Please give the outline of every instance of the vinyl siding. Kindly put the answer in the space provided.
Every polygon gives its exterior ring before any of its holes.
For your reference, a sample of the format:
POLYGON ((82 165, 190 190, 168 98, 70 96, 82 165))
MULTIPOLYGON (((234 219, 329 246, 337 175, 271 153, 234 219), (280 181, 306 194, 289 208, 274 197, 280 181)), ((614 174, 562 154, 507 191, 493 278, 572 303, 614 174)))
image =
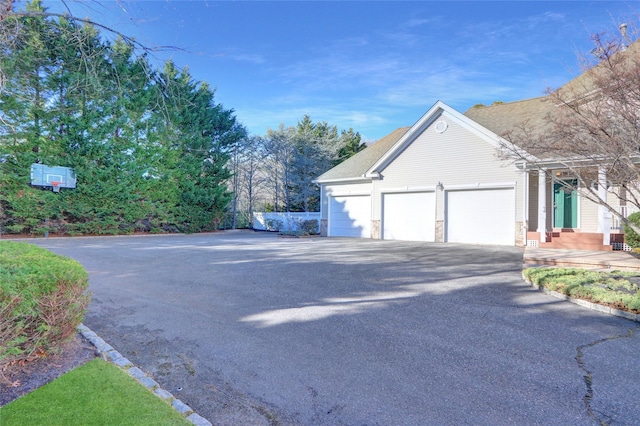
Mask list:
POLYGON ((585 198, 582 198, 579 203, 580 207, 580 220, 579 227, 582 232, 598 232, 598 205, 589 200, 585 198))
MULTIPOLYGON (((381 172, 382 179, 373 182, 374 191, 372 219, 381 219, 381 193, 389 191, 413 191, 423 189, 434 189, 440 181, 445 188, 465 186, 472 187, 482 185, 512 184, 516 190, 516 220, 521 221, 523 217, 523 194, 524 174, 510 162, 498 158, 496 148, 488 142, 461 125, 445 112, 441 115, 381 172), (437 133, 433 127, 439 120, 445 120, 449 126, 444 133, 437 133)), ((436 221, 444 220, 444 193, 438 189, 436 202, 437 208, 436 221)))
MULTIPOLYGON (((579 219, 578 220, 578 230, 582 232, 597 232, 598 228, 598 205, 581 195, 578 198, 579 219)), ((536 231, 538 224, 537 214, 538 204, 538 175, 537 171, 531 171, 529 179, 529 222, 528 231, 536 231)), ((552 184, 548 181, 547 186, 547 229, 551 230, 553 225, 554 205, 552 184)), ((620 206, 618 196, 611 192, 607 192, 607 200, 610 205, 616 208, 620 206)), ((555 170, 549 170, 548 174, 553 176, 555 170)), ((615 190, 620 191, 617 187, 615 190)))

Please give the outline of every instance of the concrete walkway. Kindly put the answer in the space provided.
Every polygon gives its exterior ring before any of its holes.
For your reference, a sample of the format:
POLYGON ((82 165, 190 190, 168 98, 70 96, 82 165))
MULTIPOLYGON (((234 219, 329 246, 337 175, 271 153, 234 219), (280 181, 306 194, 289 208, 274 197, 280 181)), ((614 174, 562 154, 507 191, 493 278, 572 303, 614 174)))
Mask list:
POLYGON ((544 265, 556 266, 575 267, 590 269, 604 269, 634 271, 640 271, 640 259, 635 258, 629 253, 621 251, 596 251, 549 249, 525 247, 524 260, 525 266, 544 265))

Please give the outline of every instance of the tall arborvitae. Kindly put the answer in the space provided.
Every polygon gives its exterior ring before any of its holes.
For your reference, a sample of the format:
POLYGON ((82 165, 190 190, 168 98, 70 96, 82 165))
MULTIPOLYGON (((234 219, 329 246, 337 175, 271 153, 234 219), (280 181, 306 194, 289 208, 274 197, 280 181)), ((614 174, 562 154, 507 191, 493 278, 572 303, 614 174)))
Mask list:
POLYGON ((131 46, 121 40, 110 43, 103 40, 95 28, 66 19, 47 19, 39 1, 34 1, 26 5, 33 14, 9 16, 4 20, 14 20, 22 30, 8 43, 0 43, 0 72, 3 77, 0 98, 0 232, 20 232, 41 233, 50 230, 71 233, 117 233, 141 231, 183 230, 191 232, 215 229, 225 213, 229 198, 225 184, 228 177, 224 147, 243 135, 238 129, 232 112, 215 103, 212 90, 205 84, 194 81, 186 70, 179 72, 170 62, 162 73, 153 72, 144 56, 137 56, 131 46), (77 172, 77 188, 56 193, 29 186, 29 165, 36 162, 71 167, 77 172))
MULTIPOLYGON (((25 227, 32 227, 42 222, 52 214, 53 207, 46 197, 29 190, 30 164, 37 161, 53 148, 47 132, 43 127, 49 122, 46 109, 46 102, 53 95, 48 90, 43 77, 51 72, 54 64, 50 54, 49 43, 53 35, 52 28, 41 18, 34 16, 17 17, 9 16, 4 19, 3 25, 12 25, 22 30, 16 32, 14 37, 1 45, 0 70, 3 83, 0 93, 0 181, 0 201, 2 205, 3 227, 5 231, 20 231, 25 227)), ((37 13, 44 10, 39 0, 27 4, 27 12, 37 13)))
POLYGON ((231 196, 226 189, 226 183, 230 176, 226 166, 228 158, 224 148, 244 136, 243 132, 238 130, 233 112, 214 102, 214 94, 207 84, 194 82, 187 69, 179 71, 172 62, 167 62, 160 78, 166 103, 167 121, 164 134, 165 142, 174 145, 180 154, 176 161, 176 166, 173 176, 179 189, 179 195, 176 213, 183 230, 189 232, 205 229, 216 229, 223 219, 231 196))

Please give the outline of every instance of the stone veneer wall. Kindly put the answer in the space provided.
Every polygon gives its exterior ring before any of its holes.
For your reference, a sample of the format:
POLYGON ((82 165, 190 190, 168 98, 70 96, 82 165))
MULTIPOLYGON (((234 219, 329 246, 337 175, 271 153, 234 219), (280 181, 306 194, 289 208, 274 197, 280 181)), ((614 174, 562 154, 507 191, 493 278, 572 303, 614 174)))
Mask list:
POLYGON ((444 242, 444 221, 439 219, 436 223, 435 238, 435 242, 444 242))
POLYGON ((374 239, 381 239, 380 224, 380 220, 372 220, 371 223, 371 238, 374 239))
POLYGON ((328 224, 328 220, 326 219, 321 219, 320 224, 320 235, 324 237, 326 237, 328 234, 328 230, 327 226, 328 224))
POLYGON ((523 222, 521 221, 516 221, 515 236, 516 240, 514 245, 521 247, 524 245, 523 239, 524 241, 524 233, 525 229, 523 226, 523 222))

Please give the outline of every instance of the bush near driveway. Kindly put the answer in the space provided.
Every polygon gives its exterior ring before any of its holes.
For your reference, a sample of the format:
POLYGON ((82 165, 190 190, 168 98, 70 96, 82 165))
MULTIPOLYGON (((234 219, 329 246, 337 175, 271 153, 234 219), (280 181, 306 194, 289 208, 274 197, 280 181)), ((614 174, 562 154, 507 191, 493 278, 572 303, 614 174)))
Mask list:
MULTIPOLYGON (((628 245, 634 249, 640 247, 640 236, 629 226, 625 223, 623 223, 624 240, 628 245)), ((628 220, 632 222, 635 225, 640 226, 640 212, 637 212, 629 215, 628 220)))
POLYGON ((529 268, 524 270, 525 278, 537 285, 566 295, 573 298, 586 300, 596 303, 609 306, 619 310, 635 313, 640 313, 640 277, 639 273, 615 271, 602 272, 571 268, 529 268))
POLYGON ((80 264, 72 259, 55 254, 47 250, 28 243, 5 241, 0 243, 0 343, 0 372, 5 364, 18 360, 25 360, 55 352, 65 343, 76 334, 76 328, 84 317, 90 297, 87 291, 88 285, 88 274, 80 264))

